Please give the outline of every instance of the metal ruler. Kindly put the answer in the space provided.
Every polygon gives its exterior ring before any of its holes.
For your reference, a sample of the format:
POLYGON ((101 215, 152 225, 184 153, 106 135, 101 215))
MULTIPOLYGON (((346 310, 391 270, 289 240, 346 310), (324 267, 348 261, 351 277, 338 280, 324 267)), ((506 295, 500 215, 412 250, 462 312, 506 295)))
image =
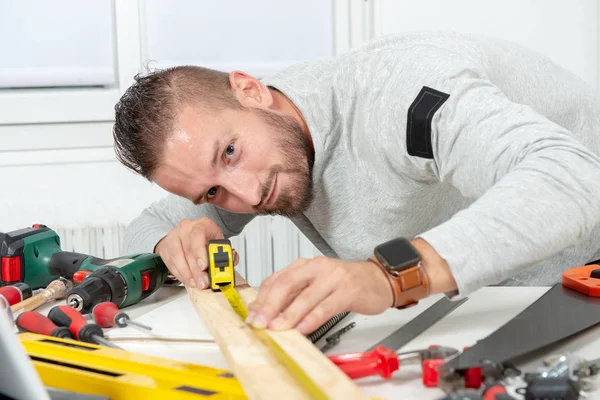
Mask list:
POLYGON ((467 298, 456 301, 452 301, 445 297, 443 297, 423 312, 381 341, 366 350, 373 351, 377 346, 382 345, 388 349, 398 350, 410 342, 448 314, 465 302, 467 298))
MULTIPOLYGON (((301 388, 305 390, 311 399, 328 399, 328 397, 287 353, 267 334, 265 330, 261 330, 252 328, 253 331, 259 339, 275 356, 287 369, 290 374, 297 382, 301 388)), ((232 283, 221 286, 220 289, 237 315, 244 321, 249 313, 246 305, 235 288, 232 283)))
POLYGON ((579 292, 563 286, 559 282, 523 311, 491 334, 440 367, 445 370, 461 370, 489 363, 498 364, 509 362, 567 338, 600 323, 600 297, 591 297, 579 292))
POLYGON ((230 371, 154 357, 67 339, 63 339, 31 333, 21 333, 18 337, 45 386, 80 393, 103 395, 113 400, 140 398, 153 400, 164 399, 184 400, 215 399, 244 399, 248 398, 239 382, 230 371))

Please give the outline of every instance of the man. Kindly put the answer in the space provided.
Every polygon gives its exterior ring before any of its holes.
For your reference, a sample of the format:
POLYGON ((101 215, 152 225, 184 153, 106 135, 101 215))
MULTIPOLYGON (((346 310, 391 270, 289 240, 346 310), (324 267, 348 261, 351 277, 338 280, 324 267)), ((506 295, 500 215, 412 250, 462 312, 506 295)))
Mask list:
POLYGON ((120 162, 173 194, 143 211, 128 227, 125 252, 157 251, 176 277, 191 287, 206 287, 206 240, 237 235, 256 214, 286 215, 326 256, 299 260, 263 281, 247 322, 258 328, 285 329, 294 327, 306 334, 342 310, 376 315, 391 307, 403 308, 437 292, 458 299, 485 285, 549 285, 559 281, 562 271, 600 257, 600 101, 593 89, 543 56, 520 46, 494 39, 447 32, 426 32, 385 37, 339 56, 302 63, 260 80, 237 70, 228 74, 197 67, 183 67, 158 71, 138 79, 116 106, 115 145, 120 162))

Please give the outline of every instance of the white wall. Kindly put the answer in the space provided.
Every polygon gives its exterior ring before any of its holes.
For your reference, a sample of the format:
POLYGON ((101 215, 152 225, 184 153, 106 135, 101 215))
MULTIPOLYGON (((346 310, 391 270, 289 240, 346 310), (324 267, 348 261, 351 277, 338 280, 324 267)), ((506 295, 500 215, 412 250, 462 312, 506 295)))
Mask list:
POLYGON ((88 10, 75 0, 60 0, 51 7, 37 7, 39 0, 16 2, 0 0, 0 43, 8 42, 0 56, 0 171, 4 190, 0 189, 0 231, 7 231, 38 223, 74 227, 85 224, 107 224, 131 221, 145 206, 167 194, 162 189, 133 174, 117 163, 112 147, 112 131, 113 107, 125 89, 131 84, 133 76, 151 61, 151 67, 162 67, 175 64, 192 63, 224 69, 241 68, 260 76, 295 62, 333 54, 333 2, 320 0, 307 0, 284 3, 275 0, 200 2, 188 0, 97 0, 88 10), (66 82, 64 74, 53 74, 58 70, 68 74, 82 65, 105 67, 112 64, 116 84, 97 80, 92 83, 76 78, 66 82), (22 72, 27 64, 39 70, 34 78, 24 79, 22 72), (97 53, 80 50, 86 41, 100 49, 97 53), (37 79, 38 88, 18 88, 37 79), (315 26, 310 33, 304 30, 307 22, 315 26), (46 87, 61 83, 61 88, 46 87), (105 52, 108 43, 113 52, 105 52))
MULTIPOLYGON (((376 36, 404 30, 446 28, 490 34, 515 40, 540 50, 597 87, 600 73, 600 8, 597 0, 512 0, 508 1, 448 0, 300 0, 283 2, 276 0, 222 0, 218 2, 151 0, 95 0, 109 6, 112 14, 114 73, 116 86, 25 89, 0 89, 0 231, 6 231, 38 223, 66 226, 128 222, 144 207, 165 194, 162 190, 127 171, 114 160, 111 131, 114 104, 146 61, 153 60, 155 66, 189 63, 218 66, 228 69, 236 66, 258 75, 275 70, 288 63, 344 51, 376 36), (308 28, 310 20, 317 28, 308 28), (215 29, 209 29, 209 23, 215 23, 215 29), (255 53, 247 50, 255 45, 255 53)), ((8 35, 0 35, 0 43, 19 40, 20 23, 15 23, 8 35)), ((35 1, 19 2, 0 0, 0 16, 10 5, 19 4, 34 8, 35 1)), ((27 37, 45 38, 48 27, 41 25, 27 37)), ((52 14, 64 11, 58 6, 46 10, 47 22, 53 22, 52 14)), ((295 243, 290 251, 310 253, 312 248, 295 243)), ((0 53, 0 67, 18 64, 15 60, 8 61, 0 53)), ((29 45, 24 51, 38 51, 36 47, 29 45)))
POLYGON ((600 47, 599 39, 599 3, 595 0, 515 0, 493 1, 469 0, 422 0, 418 1, 402 0, 377 0, 373 3, 374 34, 376 36, 398 32, 425 29, 448 29, 463 32, 473 32, 507 39, 542 52, 559 64, 573 72, 594 87, 598 87, 600 47))

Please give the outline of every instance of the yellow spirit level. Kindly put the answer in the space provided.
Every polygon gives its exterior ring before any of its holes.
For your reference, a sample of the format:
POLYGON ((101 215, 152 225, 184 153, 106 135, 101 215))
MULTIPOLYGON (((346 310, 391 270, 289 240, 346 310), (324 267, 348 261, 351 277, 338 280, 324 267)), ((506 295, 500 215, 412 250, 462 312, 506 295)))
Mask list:
POLYGON ((248 398, 239 382, 230 371, 160 358, 67 339, 63 339, 31 333, 23 333, 18 336, 45 386, 79 393, 103 395, 113 400, 138 398, 149 399, 199 400, 204 399, 236 400, 248 398))

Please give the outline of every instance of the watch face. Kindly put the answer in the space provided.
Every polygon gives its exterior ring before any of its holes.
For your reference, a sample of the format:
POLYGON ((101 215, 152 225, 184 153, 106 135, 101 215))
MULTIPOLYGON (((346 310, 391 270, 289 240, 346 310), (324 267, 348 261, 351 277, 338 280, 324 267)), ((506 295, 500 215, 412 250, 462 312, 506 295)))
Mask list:
POLYGON ((418 264, 420 260, 420 255, 408 240, 404 238, 397 239, 394 239, 379 246, 375 249, 375 253, 378 259, 387 267, 396 271, 400 271, 418 264))

